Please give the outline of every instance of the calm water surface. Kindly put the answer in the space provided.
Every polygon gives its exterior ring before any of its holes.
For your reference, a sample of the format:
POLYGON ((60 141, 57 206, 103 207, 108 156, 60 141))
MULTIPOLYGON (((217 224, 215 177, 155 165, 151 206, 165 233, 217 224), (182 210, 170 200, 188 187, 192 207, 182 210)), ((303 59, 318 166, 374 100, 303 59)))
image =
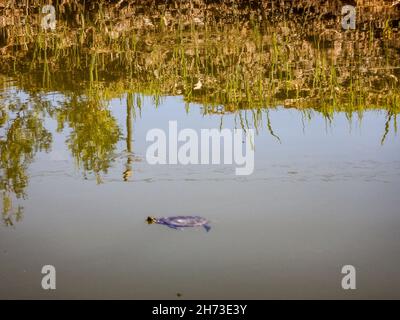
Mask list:
MULTIPOLYGON (((79 101, 72 102, 76 109, 60 110, 71 98, 58 92, 48 92, 38 97, 17 88, 11 81, 1 92, 3 113, 9 116, 1 125, 3 224, 0 228, 0 298, 123 298, 176 299, 179 292, 186 299, 213 298, 400 298, 400 198, 400 142, 391 122, 383 144, 387 114, 382 111, 365 111, 361 119, 355 115, 349 120, 344 113, 336 113, 331 121, 314 111, 307 113, 278 106, 268 112, 271 131, 267 125, 267 113, 263 113, 255 140, 255 170, 251 176, 236 176, 232 165, 177 165, 151 166, 146 163, 146 132, 153 128, 168 129, 168 120, 178 120, 178 129, 221 128, 232 128, 240 127, 238 114, 204 115, 202 105, 190 104, 189 111, 181 96, 164 96, 156 107, 153 97, 143 96, 141 110, 134 113, 127 108, 127 96, 111 100, 103 113, 91 117, 91 111, 79 112, 79 101), (178 231, 159 225, 147 225, 144 220, 149 216, 200 215, 210 220, 212 228, 207 234, 203 228, 178 231), (341 267, 349 263, 357 268, 357 290, 349 292, 341 289, 341 267), (57 272, 57 290, 49 292, 41 289, 41 267, 47 264, 55 265, 57 272), (12 105, 24 106, 24 110, 13 109, 12 105)), ((242 111, 241 115, 248 118, 252 128, 251 111, 242 111)))

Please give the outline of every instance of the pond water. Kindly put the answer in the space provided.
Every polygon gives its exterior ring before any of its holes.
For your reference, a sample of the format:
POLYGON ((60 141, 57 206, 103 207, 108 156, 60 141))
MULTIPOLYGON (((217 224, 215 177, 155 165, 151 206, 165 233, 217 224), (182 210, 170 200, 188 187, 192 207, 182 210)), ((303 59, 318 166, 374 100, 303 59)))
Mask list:
MULTIPOLYGON (((128 3, 63 1, 55 7, 56 22, 51 29, 43 28, 40 2, 24 2, 15 7, 2 9, 0 32, 0 299, 33 298, 214 299, 319 298, 400 298, 400 143, 397 120, 400 110, 400 6, 380 6, 358 1, 356 29, 343 30, 340 2, 282 1, 276 7, 273 2, 253 1, 248 6, 220 5, 215 1, 152 1, 152 6, 128 3), (200 137, 203 129, 245 131, 238 145, 254 153, 254 169, 247 175, 236 175, 239 164, 150 164, 146 155, 152 143, 145 138, 155 128, 169 134, 170 123, 176 123, 178 131, 189 129, 200 137), (207 220, 211 229, 197 227, 176 230, 146 219, 176 216, 198 216, 207 220), (43 265, 56 267, 56 290, 43 290, 41 285, 43 265), (356 290, 342 290, 342 268, 348 264, 356 269, 356 290)), ((213 153, 229 145, 224 142, 213 153)))
MULTIPOLYGON (((263 112, 254 143, 255 161, 253 175, 235 176, 234 165, 149 165, 146 160, 146 133, 153 128, 168 130, 168 121, 176 120, 180 128, 221 128, 238 128, 238 113, 223 115, 204 115, 201 104, 190 104, 189 111, 181 96, 165 96, 155 105, 154 97, 139 95, 142 104, 140 112, 127 108, 127 95, 109 101, 106 113, 96 114, 97 124, 89 109, 80 110, 79 106, 62 108, 71 99, 58 92, 46 92, 39 96, 20 90, 11 80, 2 92, 3 103, 9 105, 8 119, 1 127, 2 154, 3 224, 0 231, 0 298, 124 298, 175 299, 178 295, 185 299, 207 298, 363 298, 400 297, 400 223, 398 191, 400 187, 400 141, 391 127, 382 143, 388 115, 380 111, 366 111, 361 118, 350 119, 343 113, 337 113, 331 121, 317 112, 303 112, 278 106, 263 112), (208 232, 201 228, 174 230, 161 225, 146 225, 147 216, 170 216, 175 215, 198 215, 209 219, 212 229, 208 232), (57 271, 57 290, 44 292, 41 287, 41 267, 47 264, 55 266, 57 271), (357 269, 357 290, 347 292, 341 288, 341 267, 350 264, 357 269), (90 154, 90 141, 102 150, 90 154), (4 198, 12 202, 6 210, 4 198), (15 104, 23 111, 12 110, 15 104), (108 168, 106 172, 92 168, 108 168)), ((248 119, 251 127, 252 111, 240 111, 241 116, 248 119)))

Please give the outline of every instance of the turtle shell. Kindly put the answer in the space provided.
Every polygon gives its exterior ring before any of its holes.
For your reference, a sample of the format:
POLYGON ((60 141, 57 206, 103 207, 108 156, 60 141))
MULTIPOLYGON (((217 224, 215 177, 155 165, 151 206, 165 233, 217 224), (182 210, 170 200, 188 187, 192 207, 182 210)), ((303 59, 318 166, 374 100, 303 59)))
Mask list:
POLYGON ((208 231, 210 230, 209 221, 206 219, 202 217, 198 216, 173 216, 171 217, 164 217, 156 219, 156 223, 168 226, 169 227, 177 229, 185 227, 203 227, 208 231))

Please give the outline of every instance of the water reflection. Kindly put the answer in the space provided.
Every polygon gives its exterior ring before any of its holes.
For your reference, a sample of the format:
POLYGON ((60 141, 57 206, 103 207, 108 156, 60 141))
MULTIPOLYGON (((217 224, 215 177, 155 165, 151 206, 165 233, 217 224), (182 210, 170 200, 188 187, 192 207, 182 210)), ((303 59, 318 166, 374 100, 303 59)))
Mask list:
POLYGON ((113 159, 116 144, 120 137, 120 130, 110 112, 100 101, 80 96, 73 95, 69 100, 63 103, 57 110, 55 115, 58 123, 58 131, 63 130, 67 125, 71 130, 66 143, 78 166, 82 168, 85 172, 94 172, 98 183, 101 183, 101 173, 107 173, 113 159))
MULTIPOLYGON (((81 172, 84 179, 93 176, 98 184, 104 183, 103 177, 109 175, 110 169, 120 168, 119 180, 127 182, 134 179, 135 163, 142 159, 134 151, 134 126, 140 123, 142 95, 129 92, 120 98, 121 112, 125 120, 119 122, 110 110, 109 101, 87 94, 78 95, 69 93, 64 95, 56 94, 57 98, 50 99, 46 94, 19 92, 11 86, 2 93, 0 154, 2 205, 2 223, 7 226, 14 226, 17 221, 21 220, 23 213, 23 203, 29 183, 29 168, 38 153, 51 151, 53 136, 62 133, 65 138, 64 142, 76 166, 81 172), (56 124, 55 129, 48 125, 50 120, 56 124)), ((225 118, 232 120, 234 127, 255 128, 258 135, 270 134, 277 144, 285 144, 291 141, 282 140, 279 133, 284 128, 280 126, 274 128, 269 109, 257 108, 253 110, 242 110, 232 113, 215 114, 210 117, 217 118, 220 129, 233 124, 225 123, 225 118)), ((382 125, 382 144, 392 129, 396 133, 396 113, 389 113, 382 125)), ((295 111, 301 114, 304 132, 312 121, 317 111, 310 109, 295 111)), ((199 179, 191 174, 184 181, 195 181, 199 179)), ((334 118, 325 117, 328 128, 334 118)), ((288 169, 288 174, 297 176, 297 171, 288 169)), ((347 119, 351 129, 352 118, 347 119)), ((186 112, 195 113, 195 110, 186 110, 186 112)), ((266 179, 259 175, 257 179, 266 179)), ((222 176, 220 181, 226 181, 222 176)), ((141 139, 145 139, 142 132, 141 139)), ((160 182, 164 178, 159 176, 160 182)), ((301 181, 301 176, 296 180, 301 181)), ((166 181, 171 178, 165 177, 166 181)), ((321 173, 321 177, 326 177, 321 173)))
POLYGON ((126 109, 126 129, 127 133, 126 138, 126 146, 127 158, 125 168, 126 168, 124 172, 123 173, 123 180, 127 182, 132 175, 133 173, 132 167, 132 163, 134 160, 132 152, 133 152, 132 145, 133 134, 132 121, 133 114, 134 108, 134 96, 131 92, 127 94, 126 109))
POLYGON ((0 143, 0 188, 2 195, 2 215, 3 223, 8 226, 12 226, 21 219, 23 211, 23 206, 13 204, 15 199, 20 199, 26 196, 25 190, 29 182, 29 176, 27 172, 29 166, 34 160, 36 153, 40 151, 47 151, 51 148, 52 137, 51 133, 45 128, 43 116, 47 105, 38 100, 31 103, 22 102, 17 98, 3 106, 0 113, 1 134, 0 143))
POLYGON ((223 129, 225 117, 234 115, 235 127, 255 129, 258 133, 265 128, 278 143, 282 143, 278 128, 271 122, 270 111, 279 106, 294 108, 300 112, 305 126, 315 113, 322 114, 329 126, 337 113, 344 113, 351 124, 353 117, 363 118, 363 113, 368 110, 378 110, 388 115, 382 127, 381 145, 385 143, 390 130, 397 132, 397 116, 400 111, 400 82, 399 14, 394 7, 386 16, 382 14, 376 23, 367 19, 367 14, 361 16, 358 29, 352 32, 342 32, 338 16, 317 19, 317 15, 296 14, 291 11, 290 19, 272 19, 263 12, 261 22, 250 15, 249 20, 235 19, 228 24, 219 19, 207 21, 180 16, 173 18, 167 15, 149 20, 145 13, 133 22, 123 18, 114 20, 119 12, 110 7, 108 13, 93 20, 93 12, 87 10, 70 22, 76 8, 65 9, 61 4, 57 32, 44 34, 31 16, 26 17, 27 25, 18 15, 14 24, 1 25, 1 72, 6 75, 0 78, 0 158, 0 186, 3 202, 3 222, 10 227, 22 217, 23 208, 16 200, 25 198, 29 179, 28 167, 34 162, 36 153, 51 150, 53 133, 67 132, 66 146, 84 177, 94 174, 99 185, 117 159, 123 158, 125 162, 120 178, 126 182, 134 177, 134 162, 140 160, 134 152, 134 120, 140 118, 143 96, 151 96, 157 109, 163 96, 183 96, 187 114, 192 113, 191 104, 201 104, 202 115, 218 117, 223 129), (126 122, 124 128, 119 125, 108 107, 113 98, 124 100, 126 122), (53 132, 45 127, 46 118, 57 121, 57 130, 53 132), (59 96, 56 103, 50 103, 46 96, 54 92, 59 96), (119 141, 125 144, 121 153, 118 148, 119 141), (32 32, 22 32, 26 28, 32 32))

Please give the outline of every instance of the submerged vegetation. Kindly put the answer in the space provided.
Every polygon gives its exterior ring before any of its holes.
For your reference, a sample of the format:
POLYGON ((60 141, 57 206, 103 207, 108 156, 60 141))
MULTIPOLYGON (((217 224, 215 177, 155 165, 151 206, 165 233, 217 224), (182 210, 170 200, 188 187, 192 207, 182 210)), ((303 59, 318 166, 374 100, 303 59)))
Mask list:
POLYGON ((50 149, 52 137, 43 124, 46 115, 57 120, 58 130, 68 127, 71 132, 66 143, 77 164, 86 172, 93 172, 100 184, 102 174, 109 169, 115 147, 121 136, 121 131, 107 107, 107 102, 114 98, 126 99, 128 136, 126 140, 128 156, 124 181, 131 175, 131 134, 132 118, 140 111, 144 94, 153 96, 156 106, 164 95, 182 95, 189 111, 190 103, 201 104, 203 114, 219 114, 234 113, 242 126, 249 126, 249 121, 257 129, 262 125, 279 140, 272 127, 268 114, 268 109, 280 106, 299 109, 307 118, 314 112, 322 113, 329 122, 336 112, 344 112, 350 120, 355 115, 361 118, 364 110, 379 110, 388 114, 382 138, 384 143, 391 124, 397 131, 397 115, 400 111, 400 2, 379 0, 340 1, 288 0, 213 0, 167 1, 163 0, 105 1, 82 1, 72 0, 52 1, 57 13, 55 30, 41 28, 41 21, 46 15, 40 10, 50 2, 42 0, 0 0, 0 189, 3 195, 3 222, 10 226, 22 215, 22 208, 12 206, 12 195, 23 199, 28 181, 27 168, 37 152, 50 149), (341 9, 344 4, 353 4, 357 9, 356 30, 342 30, 341 9), (21 89, 31 97, 31 103, 19 101, 5 93, 10 88, 21 89), (61 93, 64 97, 63 103, 54 107, 44 98, 47 92, 61 93))

